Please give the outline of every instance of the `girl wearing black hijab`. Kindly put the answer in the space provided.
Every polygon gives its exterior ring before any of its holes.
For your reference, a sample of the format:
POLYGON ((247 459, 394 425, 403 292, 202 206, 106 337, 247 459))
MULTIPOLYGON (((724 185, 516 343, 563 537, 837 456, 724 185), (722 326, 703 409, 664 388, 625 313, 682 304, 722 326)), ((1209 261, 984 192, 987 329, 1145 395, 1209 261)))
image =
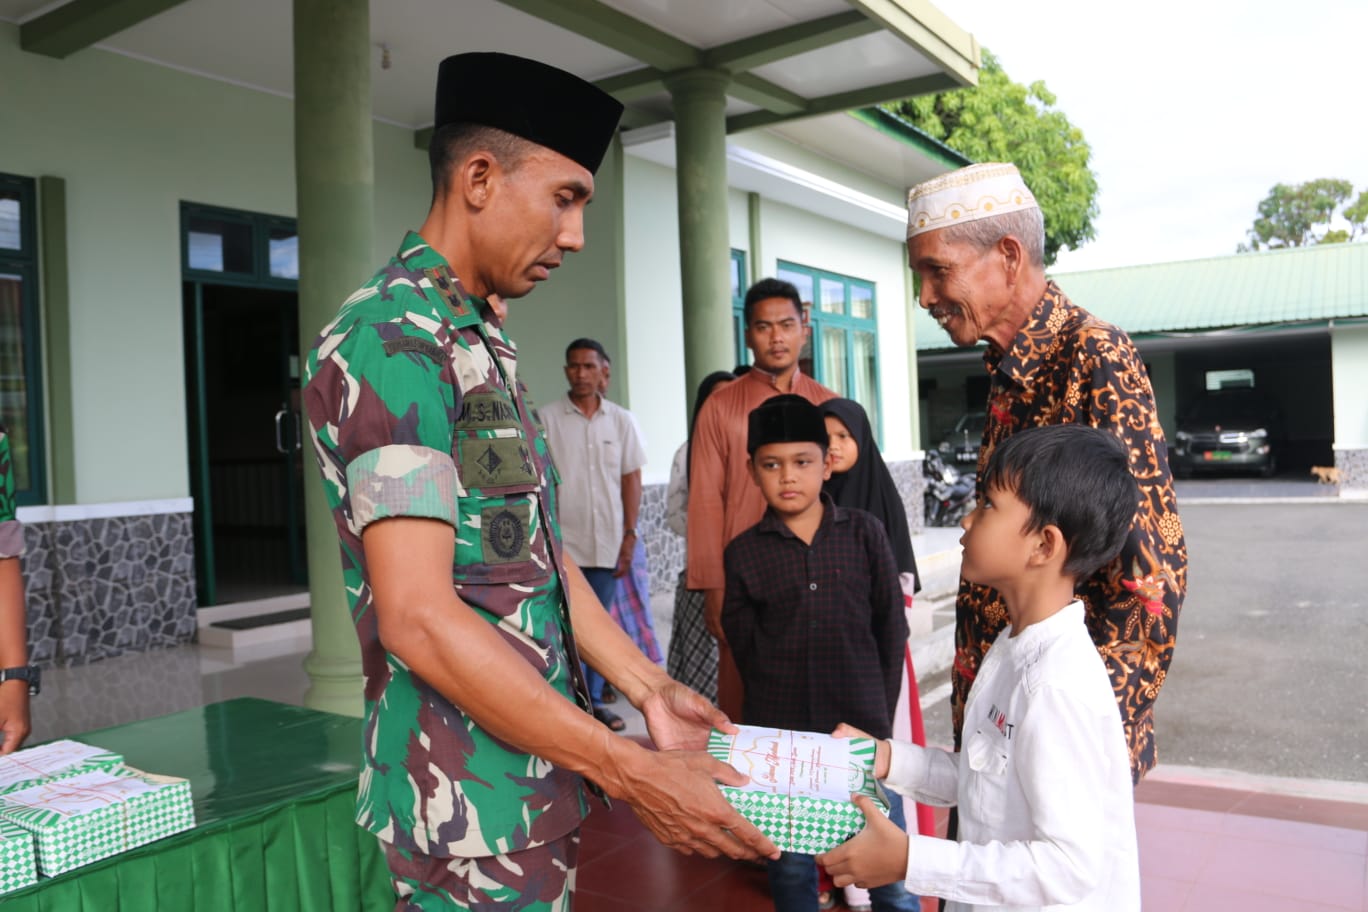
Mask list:
MULTIPOLYGON (((882 521, 890 541, 900 575, 906 606, 910 609, 914 594, 920 587, 905 508, 900 494, 878 449, 867 414, 861 405, 851 400, 839 398, 821 404, 830 438, 829 451, 832 473, 824 488, 838 506, 866 510, 882 521)), ((920 746, 925 743, 917 684, 909 646, 905 654, 905 677, 894 722, 894 737, 908 738, 920 746)), ((931 809, 918 805, 918 828, 923 834, 935 835, 931 809)))

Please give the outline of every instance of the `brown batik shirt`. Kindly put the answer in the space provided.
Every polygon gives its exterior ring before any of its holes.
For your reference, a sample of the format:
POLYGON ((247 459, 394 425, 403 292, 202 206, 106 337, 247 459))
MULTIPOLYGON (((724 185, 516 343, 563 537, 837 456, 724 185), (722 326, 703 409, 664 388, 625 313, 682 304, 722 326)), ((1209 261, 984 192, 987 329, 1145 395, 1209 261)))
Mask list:
MULTIPOLYGON (((1090 634, 1104 660, 1120 706, 1135 781, 1156 764, 1152 707, 1171 663, 1178 617, 1186 586, 1187 553, 1163 436, 1147 371, 1127 334, 1074 305, 1052 281, 1006 353, 991 347, 984 357, 991 383, 979 463, 981 476, 995 447, 1017 430, 1042 425, 1076 423, 1112 430, 1126 444, 1141 496, 1140 508, 1120 556, 1078 585, 1090 634)), ((952 702, 955 742, 959 748, 964 708, 975 675, 989 646, 1007 623, 1006 605, 996 590, 961 580, 957 603, 952 702)))

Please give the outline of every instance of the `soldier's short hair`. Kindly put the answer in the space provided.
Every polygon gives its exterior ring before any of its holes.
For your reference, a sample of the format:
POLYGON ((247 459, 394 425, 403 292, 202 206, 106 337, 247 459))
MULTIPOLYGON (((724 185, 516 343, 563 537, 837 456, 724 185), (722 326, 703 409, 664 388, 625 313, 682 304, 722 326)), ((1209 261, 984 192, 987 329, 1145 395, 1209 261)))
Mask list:
POLYGON ((497 159, 506 171, 514 171, 535 147, 535 143, 500 129, 478 124, 456 123, 445 125, 435 130, 429 143, 429 156, 434 200, 441 198, 445 193, 454 168, 476 151, 487 151, 497 159))

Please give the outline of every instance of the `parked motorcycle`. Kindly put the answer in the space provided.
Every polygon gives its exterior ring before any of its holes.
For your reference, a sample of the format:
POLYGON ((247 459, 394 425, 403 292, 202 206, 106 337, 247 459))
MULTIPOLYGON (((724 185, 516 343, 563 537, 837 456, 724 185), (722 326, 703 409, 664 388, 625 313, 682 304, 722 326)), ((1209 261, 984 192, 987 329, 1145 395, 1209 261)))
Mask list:
POLYGON ((961 473, 944 461, 937 450, 927 450, 923 464, 925 483, 924 504, 926 525, 930 526, 949 527, 955 526, 975 507, 976 477, 974 472, 961 473))

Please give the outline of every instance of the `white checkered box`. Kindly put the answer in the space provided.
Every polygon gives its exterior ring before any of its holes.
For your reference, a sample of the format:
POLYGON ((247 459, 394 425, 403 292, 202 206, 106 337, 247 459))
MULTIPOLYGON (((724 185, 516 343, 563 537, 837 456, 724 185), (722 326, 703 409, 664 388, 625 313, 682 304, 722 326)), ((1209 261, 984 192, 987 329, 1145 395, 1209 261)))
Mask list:
POLYGON ((44 781, 78 775, 95 770, 111 770, 123 766, 124 759, 119 754, 77 741, 64 739, 14 752, 0 758, 0 795, 25 789, 44 781))
POLYGON ((32 833, 36 840, 37 867, 43 875, 53 876, 194 827, 193 808, 188 780, 154 775, 125 767, 112 771, 95 771, 64 779, 50 781, 0 797, 0 818, 32 833))
POLYGON ((0 895, 34 884, 37 880, 37 875, 33 836, 28 831, 0 820, 0 895))
POLYGON ((885 814, 889 810, 886 795, 873 777, 876 742, 870 738, 835 739, 828 735, 740 725, 737 736, 713 731, 707 748, 714 757, 750 775, 752 782, 744 787, 720 787, 728 801, 782 850, 815 855, 828 851, 862 830, 865 824, 863 814, 850 798, 852 794, 868 795, 885 814))

